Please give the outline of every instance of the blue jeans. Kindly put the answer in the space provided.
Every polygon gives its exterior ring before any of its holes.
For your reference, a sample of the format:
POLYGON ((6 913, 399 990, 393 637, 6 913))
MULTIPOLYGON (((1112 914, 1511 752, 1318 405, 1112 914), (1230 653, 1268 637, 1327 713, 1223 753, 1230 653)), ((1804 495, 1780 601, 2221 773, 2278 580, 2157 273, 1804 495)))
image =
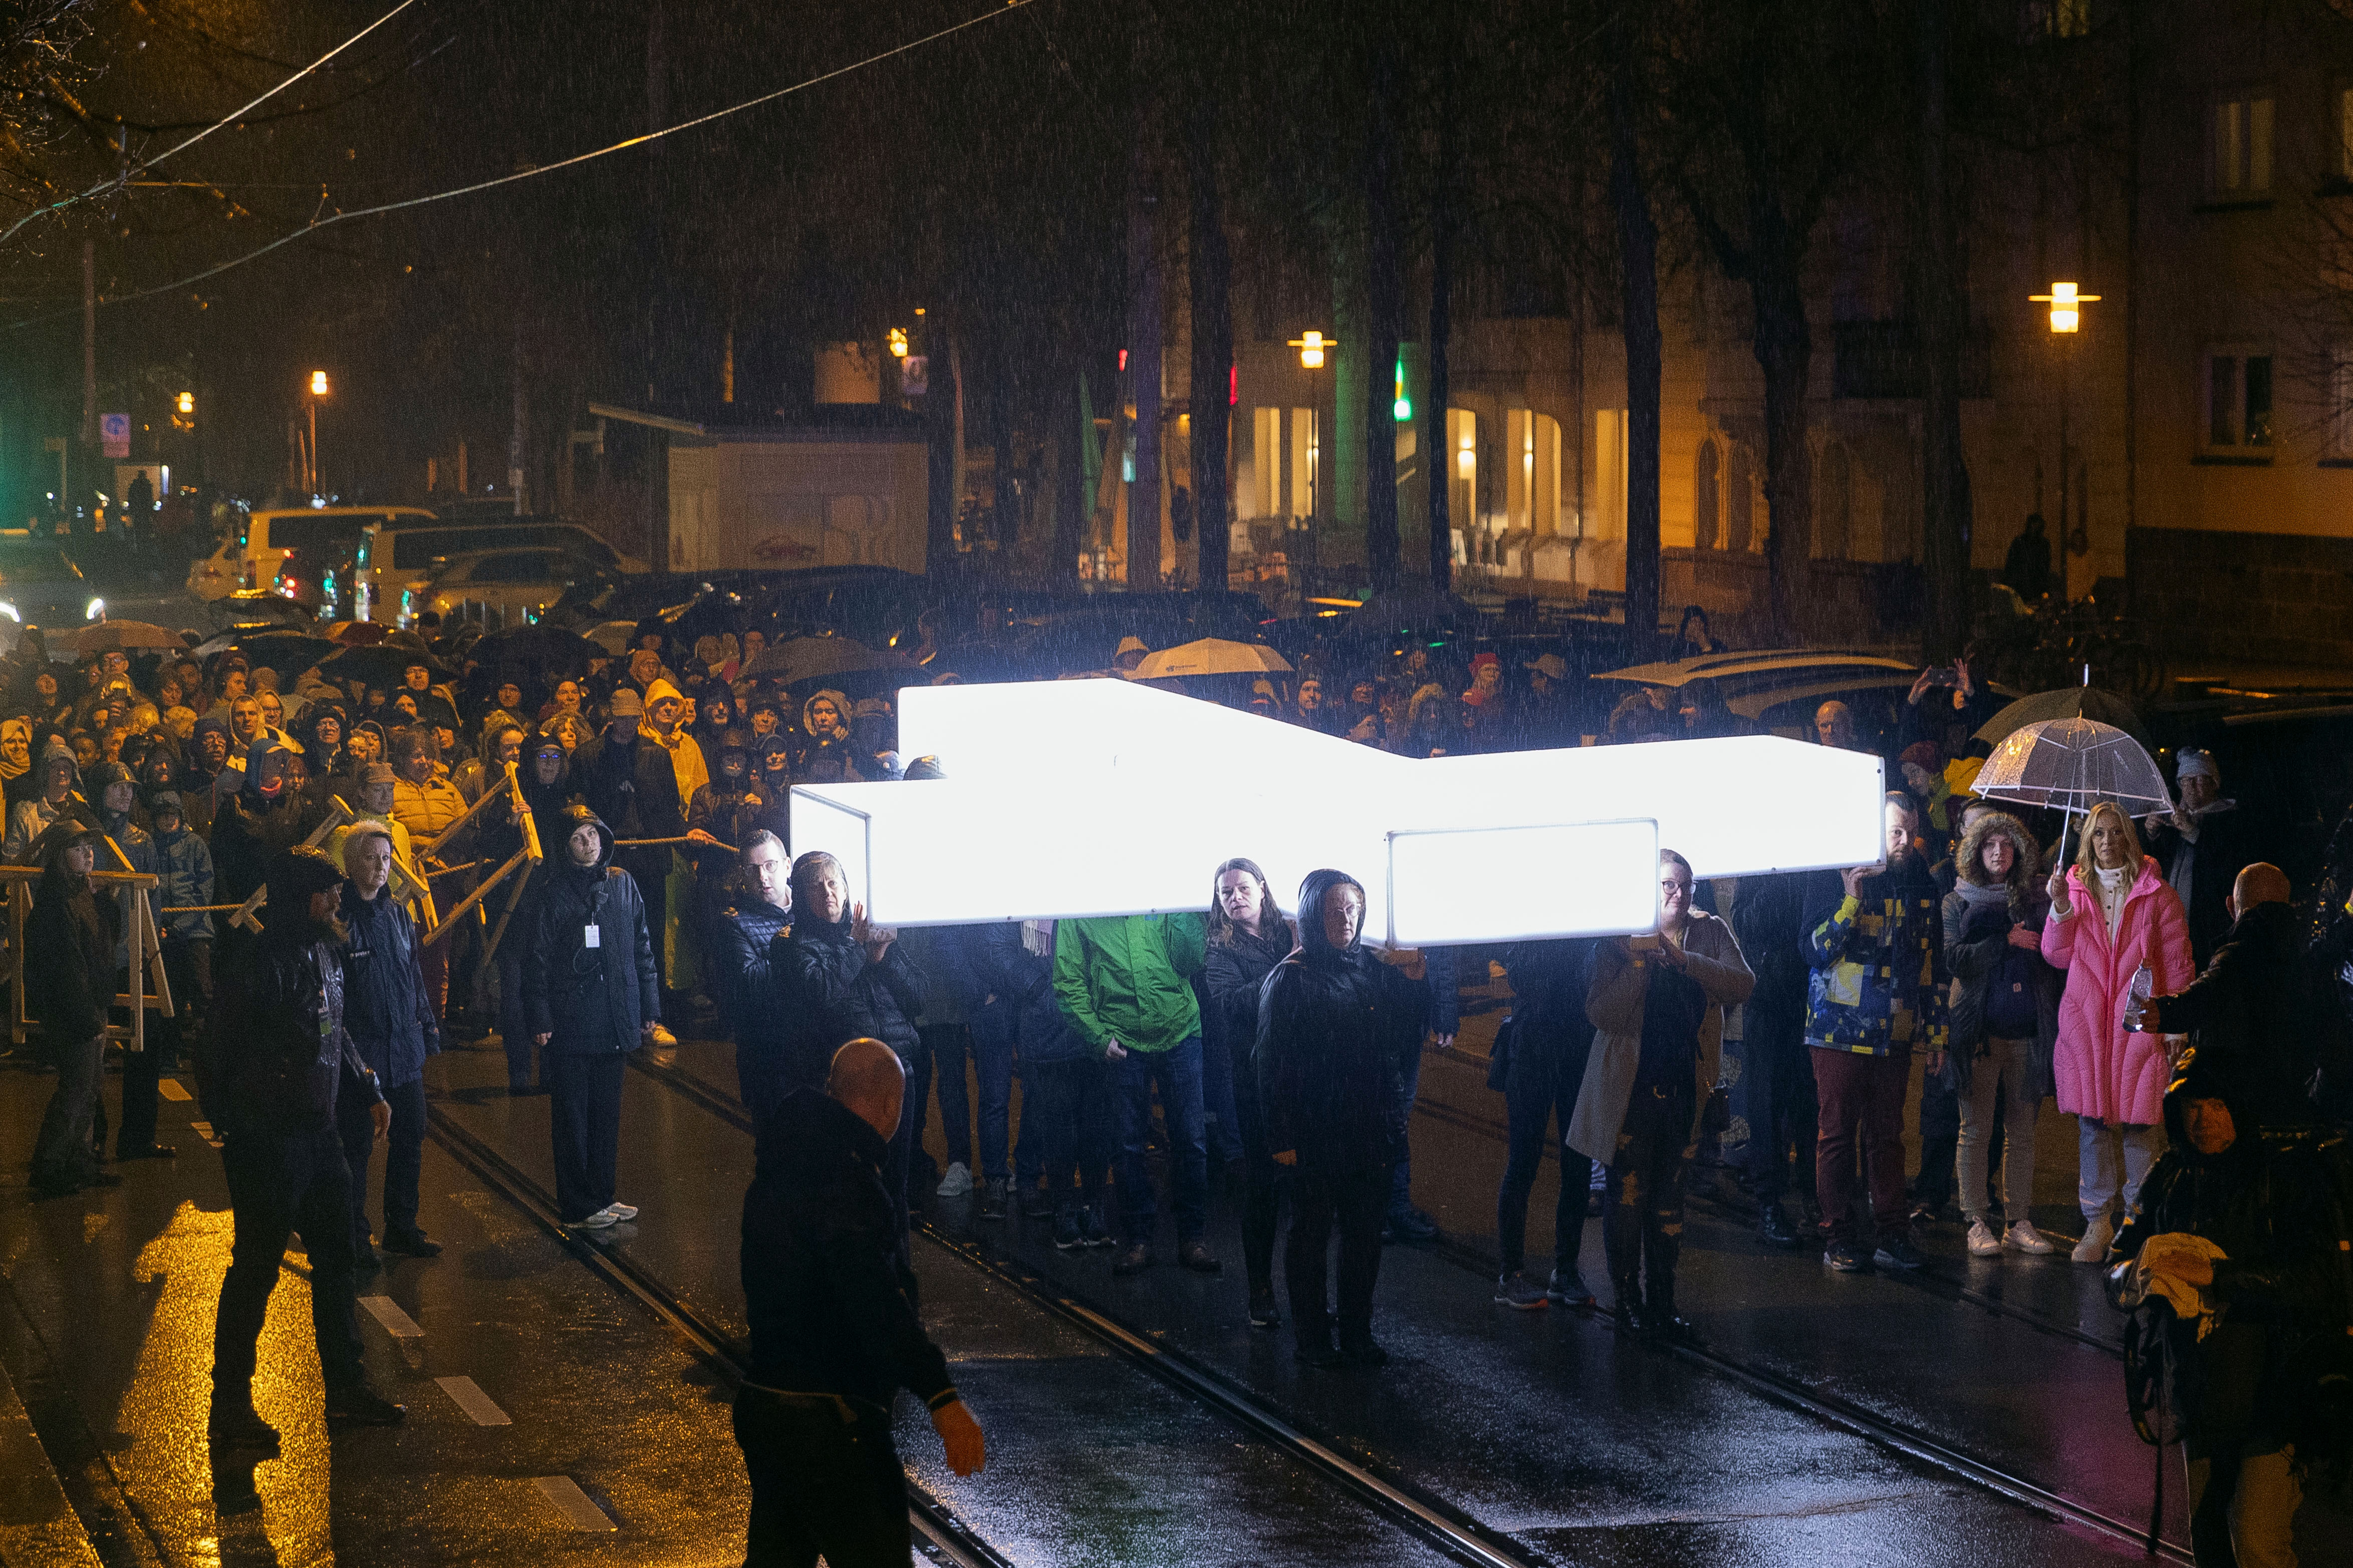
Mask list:
POLYGON ((948 1161, 965 1163, 976 1180, 1009 1175, 1008 1138, 1015 1025, 1011 1005, 1000 1002, 976 1010, 967 1026, 926 1026, 921 1031, 932 1047, 948 1161), (979 1086, 978 1127, 979 1161, 974 1162, 973 1110, 965 1069, 969 1055, 979 1086))
POLYGON ((1207 1152, 1201 1089, 1201 1039, 1193 1034, 1165 1052, 1131 1050, 1124 1059, 1112 1063, 1120 1143, 1117 1175, 1124 1237, 1131 1244, 1150 1242, 1156 1220, 1155 1194, 1144 1153, 1151 1120, 1153 1087, 1157 1085, 1172 1146, 1173 1196, 1179 1246, 1193 1240, 1205 1229, 1207 1211, 1207 1152))

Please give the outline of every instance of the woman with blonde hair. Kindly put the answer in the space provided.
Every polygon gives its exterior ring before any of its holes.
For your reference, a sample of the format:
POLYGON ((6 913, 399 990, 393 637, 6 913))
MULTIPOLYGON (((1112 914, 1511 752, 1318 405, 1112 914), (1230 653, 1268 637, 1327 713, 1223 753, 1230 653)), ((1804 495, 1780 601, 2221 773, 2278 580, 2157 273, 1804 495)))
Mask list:
POLYGON ((2119 1197, 2128 1216, 2137 1208, 2141 1187, 2159 1150, 2163 1097, 2171 1066, 2162 1037, 2125 1029, 2124 1016, 2136 973, 2145 964, 2151 972, 2150 995, 2173 995, 2195 975, 2183 906, 2155 861, 2142 854, 2132 822, 2116 804, 2104 802, 2092 809, 2083 826, 2081 848, 2073 866, 2054 869, 2046 887, 2052 908, 2040 942, 2042 956, 2067 974, 2059 1009, 2053 1070, 2059 1109, 2079 1118, 2079 1200, 2087 1230, 2072 1255, 2076 1262, 2101 1263, 2110 1251, 2116 1226, 2112 1210, 2119 1197))

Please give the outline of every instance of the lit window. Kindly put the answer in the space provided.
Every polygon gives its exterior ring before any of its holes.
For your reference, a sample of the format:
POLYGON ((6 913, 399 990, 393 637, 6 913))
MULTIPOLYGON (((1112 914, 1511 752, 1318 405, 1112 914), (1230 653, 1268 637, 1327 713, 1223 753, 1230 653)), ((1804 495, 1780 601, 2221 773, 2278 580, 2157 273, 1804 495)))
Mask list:
POLYGON ((2211 448, 2270 448, 2274 438, 2274 392, 2273 358, 2268 354, 2214 354, 2208 356, 2206 382, 2206 445, 2211 448))
POLYGON ((2247 96, 2215 102, 2212 114, 2212 191, 2224 199, 2265 196, 2271 190, 2274 103, 2272 98, 2247 96))

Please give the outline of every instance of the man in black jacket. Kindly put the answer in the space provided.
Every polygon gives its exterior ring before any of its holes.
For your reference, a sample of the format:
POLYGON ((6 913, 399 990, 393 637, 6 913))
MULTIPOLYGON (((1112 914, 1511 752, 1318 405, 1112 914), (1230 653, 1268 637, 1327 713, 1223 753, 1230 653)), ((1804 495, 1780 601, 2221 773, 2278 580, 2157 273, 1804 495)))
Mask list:
POLYGON ((2183 903, 2194 963, 2201 968, 2207 964, 2232 923, 2229 895, 2242 868, 2268 858, 2262 816, 2240 810, 2235 800, 2221 795, 2219 773, 2211 752, 2185 748, 2177 755, 2178 805, 2168 812, 2151 813, 2143 822, 2146 853, 2155 860, 2183 903))
POLYGON ((983 1435, 951 1384, 942 1351, 923 1334, 899 1243, 905 1206, 884 1189, 885 1138, 901 1124, 903 1072, 896 1053, 879 1040, 856 1038, 833 1054, 825 1089, 798 1088, 760 1125, 754 1176, 744 1199, 741 1274, 749 1313, 749 1367, 733 1415, 752 1490, 745 1568, 809 1568, 820 1555, 837 1568, 909 1563, 912 1557, 904 1474, 892 1440, 890 1404, 902 1386, 923 1399, 956 1475, 976 1474, 986 1459, 983 1435))
POLYGON ((2306 947, 2305 925, 2290 904, 2290 884, 2284 871, 2270 863, 2259 862, 2241 869, 2225 904, 2233 922, 2200 976, 2178 995, 2151 1000, 2140 1023, 2144 1031, 2191 1035, 2202 1058, 2232 1073, 2250 1111, 2265 1129, 2307 1122, 2315 1116, 2308 1090, 2336 1005, 2332 965, 2318 962, 2306 947))
MULTIPOLYGON (((440 1038, 422 967, 422 944, 405 903, 387 889, 395 846, 388 826, 365 820, 355 825, 342 845, 347 879, 340 906, 351 936, 345 957, 345 1023, 363 1058, 375 1074, 391 1111, 384 1189, 384 1248, 417 1258, 437 1256, 442 1248, 424 1235, 417 1222, 425 1113, 423 1061, 440 1049, 440 1038)), ((367 1176, 375 1133, 373 1121, 354 1095, 338 1108, 338 1127, 352 1171, 353 1237, 357 1266, 365 1273, 378 1268, 366 1217, 367 1176)))
POLYGON ((590 807, 572 805, 556 818, 545 883, 535 899, 535 918, 523 973, 525 1006, 552 1095, 551 1122, 560 1218, 567 1227, 596 1230, 637 1218, 638 1209, 615 1200, 618 1127, 625 1056, 649 1039, 659 1016, 659 980, 646 912, 634 879, 610 864, 614 835, 590 807))
POLYGON ((27 852, 45 866, 26 931, 26 985, 28 1011, 40 1021, 48 1055, 58 1075, 37 1138, 32 1163, 34 1188, 43 1195, 68 1195, 86 1186, 120 1184, 120 1176, 99 1170, 92 1133, 103 1078, 106 1016, 113 993, 113 953, 118 928, 113 901, 94 892, 89 878, 98 848, 96 831, 76 817, 65 816, 43 831, 27 852))
POLYGON ((1593 1162, 1568 1147, 1567 1138, 1595 1033, 1586 1011, 1592 940, 1528 942, 1507 948, 1504 961, 1514 998, 1511 1053, 1504 1071, 1509 1155, 1497 1197, 1497 1236, 1501 1267, 1493 1300, 1516 1310, 1539 1310, 1550 1303, 1583 1307, 1595 1301, 1578 1269, 1593 1162), (1527 1212, 1547 1133, 1556 1116, 1554 1146, 1560 1161, 1552 1268, 1546 1286, 1538 1286, 1523 1274, 1527 1212))
POLYGON ((2218 1565, 2294 1563, 2294 1517, 2302 1499, 2297 1436, 2310 1423, 2312 1394, 2327 1358, 2314 1353, 2342 1335, 2345 1311, 2330 1173, 2302 1142, 2267 1145, 2236 1075, 2193 1048, 2166 1094, 2163 1111, 2170 1145, 2143 1185, 2140 1209, 2117 1239, 2107 1287, 2113 1304, 2133 1312, 2127 1374, 2155 1378, 2154 1385, 2127 1382, 2136 1421, 2148 1426, 2158 1401, 2170 1405, 2164 1426, 2181 1439, 2188 1474, 2191 1544, 2197 1564, 2218 1565))
MULTIPOLYGON (((1742 879, 1733 911, 1735 937, 1756 978, 1755 989, 1742 1009, 1745 1057, 1743 1077, 1734 1097, 1745 1098, 1749 1131, 1747 1160, 1751 1189, 1759 1205, 1758 1238, 1777 1249, 1798 1250, 1806 1244, 1782 1205, 1794 1181, 1802 1198, 1811 1206, 1818 1121, 1818 1095, 1804 1034, 1810 972, 1804 946, 1808 873, 1782 873, 1742 879)), ((1832 880, 1831 872, 1810 874, 1832 880)))
POLYGON ((1318 1367, 1384 1364, 1388 1354, 1370 1336, 1371 1300, 1380 1262, 1380 1228, 1390 1190, 1391 1169, 1406 1150, 1408 1057, 1419 1049, 1428 1006, 1427 987, 1365 951, 1358 941, 1366 901, 1359 882, 1337 870, 1318 869, 1303 881, 1296 921, 1302 947, 1270 973, 1262 990, 1256 1051, 1268 1148, 1277 1163, 1293 1168, 1293 1224, 1285 1245, 1284 1266, 1299 1360, 1318 1367), (1336 1348, 1331 1339, 1335 1315, 1325 1295, 1327 1246, 1335 1224, 1340 1234, 1336 1348))
POLYGON ((717 996, 734 1037, 739 1094, 757 1121, 773 1112, 786 1092, 784 1058, 788 1032, 784 1018, 771 1002, 771 952, 776 938, 790 922, 789 858, 783 842, 773 833, 760 827, 744 835, 735 900, 723 911, 712 953, 718 977, 717 996))
POLYGON ((310 1258, 312 1323, 331 1425, 391 1425, 406 1413, 368 1386, 355 1323, 349 1167, 334 1128, 337 1100, 346 1094, 364 1100, 379 1135, 389 1124, 389 1109, 344 1029, 340 872, 322 851, 298 847, 267 861, 263 879, 273 894, 263 933, 223 976, 211 1047, 201 1081, 203 1105, 224 1142, 223 1158, 235 1223, 235 1242, 217 1307, 209 1433, 225 1446, 274 1447, 278 1434, 254 1411, 250 1391, 259 1339, 290 1231, 302 1232, 310 1258))

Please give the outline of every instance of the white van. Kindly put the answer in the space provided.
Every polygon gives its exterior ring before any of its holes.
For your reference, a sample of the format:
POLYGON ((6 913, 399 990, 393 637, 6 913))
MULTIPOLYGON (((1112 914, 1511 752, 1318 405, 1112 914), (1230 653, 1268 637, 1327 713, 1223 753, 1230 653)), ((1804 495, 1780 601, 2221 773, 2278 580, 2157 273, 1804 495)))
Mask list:
POLYGON ((373 531, 435 524, 433 512, 415 507, 341 507, 263 509, 247 514, 237 536, 210 557, 191 564, 186 590, 200 600, 217 600, 240 590, 274 591, 347 618, 368 618, 365 604, 354 602, 354 591, 365 587, 365 549, 373 531), (356 567, 358 581, 336 582, 337 573, 353 578, 356 567))
POLYGON ((452 558, 496 550, 544 550, 581 557, 617 575, 646 573, 645 561, 618 552, 600 535, 582 524, 550 516, 526 515, 476 521, 461 527, 413 515, 378 524, 368 544, 364 576, 375 618, 405 626, 427 605, 432 580, 452 558))

